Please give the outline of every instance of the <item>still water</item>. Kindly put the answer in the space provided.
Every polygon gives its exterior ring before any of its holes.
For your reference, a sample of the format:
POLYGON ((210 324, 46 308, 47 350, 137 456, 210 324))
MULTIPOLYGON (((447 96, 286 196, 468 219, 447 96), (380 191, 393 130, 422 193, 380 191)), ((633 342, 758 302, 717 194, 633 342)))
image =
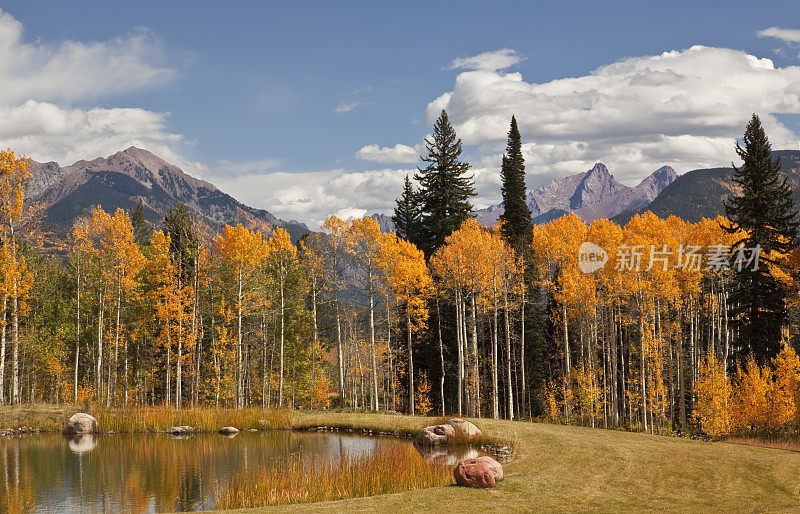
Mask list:
MULTIPOLYGON (((321 457, 338 462, 344 456, 390 450, 398 445, 410 445, 411 441, 337 434, 282 431, 266 431, 254 433, 242 432, 232 439, 216 434, 197 434, 180 439, 166 434, 114 434, 68 438, 55 434, 0 438, 0 511, 64 512, 181 511, 214 509, 216 490, 223 486, 234 473, 250 471, 277 465, 289 458, 317 459, 321 457)), ((426 456, 449 461, 457 457, 446 454, 426 456)))

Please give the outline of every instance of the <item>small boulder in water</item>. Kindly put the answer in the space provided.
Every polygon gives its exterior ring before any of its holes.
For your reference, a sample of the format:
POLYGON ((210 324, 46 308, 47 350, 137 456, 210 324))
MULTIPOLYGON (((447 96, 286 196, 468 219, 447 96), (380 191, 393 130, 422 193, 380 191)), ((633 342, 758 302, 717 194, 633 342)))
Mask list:
POLYGON ((93 434, 97 432, 98 428, 96 418, 86 413, 77 413, 69 418, 62 432, 66 434, 93 434))
POLYGON ((236 428, 236 427, 228 426, 227 427, 223 427, 219 429, 219 433, 223 435, 231 435, 239 433, 239 429, 236 428))
POLYGON ((443 446, 447 444, 449 438, 455 436, 455 430, 450 424, 445 424, 441 425, 436 425, 423 428, 418 434, 414 443, 421 447, 428 447, 443 446))
POLYGON ((501 464, 491 457, 487 456, 483 456, 472 459, 465 459, 458 463, 453 472, 456 483, 460 486, 476 488, 485 488, 495 486, 496 482, 503 479, 503 470, 501 464))

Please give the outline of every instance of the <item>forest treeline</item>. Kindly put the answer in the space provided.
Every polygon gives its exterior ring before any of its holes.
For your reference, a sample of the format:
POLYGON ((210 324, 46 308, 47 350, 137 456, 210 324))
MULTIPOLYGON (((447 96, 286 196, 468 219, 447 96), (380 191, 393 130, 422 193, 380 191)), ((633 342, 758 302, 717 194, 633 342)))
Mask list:
POLYGON ((781 164, 770 160, 769 143, 755 115, 738 150, 745 164, 734 174, 741 191, 726 203, 728 217, 694 223, 642 213, 622 227, 603 219, 587 224, 574 214, 534 227, 527 204, 521 134, 513 117, 501 166, 504 212, 495 228, 481 227, 472 216, 473 183, 454 129, 443 111, 426 143, 425 166, 406 182, 393 217, 397 233, 382 233, 376 220, 327 218, 319 231, 294 242, 281 227, 265 233, 238 225, 211 235, 197 228, 187 207, 178 204, 156 228, 145 222, 141 203, 134 211, 105 212, 100 206, 72 226, 67 257, 47 255, 37 246, 37 206, 24 203, 24 189, 30 175, 26 158, 0 151, 0 296, 0 402, 91 402, 107 406, 168 405, 178 409, 197 406, 325 408, 330 407, 550 420, 659 432, 700 430, 715 436, 733 433, 787 434, 800 428, 800 364, 794 351, 800 258, 796 243, 796 216, 788 187, 776 177, 781 164), (582 245, 589 241, 610 260, 588 272, 581 265, 582 245), (635 266, 614 262, 632 249, 641 249, 635 266))

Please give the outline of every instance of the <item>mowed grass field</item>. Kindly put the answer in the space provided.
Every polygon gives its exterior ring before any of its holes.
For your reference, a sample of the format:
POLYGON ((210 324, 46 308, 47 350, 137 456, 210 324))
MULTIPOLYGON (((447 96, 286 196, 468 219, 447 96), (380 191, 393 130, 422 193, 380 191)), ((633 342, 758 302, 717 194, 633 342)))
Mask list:
MULTIPOLYGON (((298 504, 237 512, 285 511, 336 512, 479 512, 580 511, 609 512, 632 511, 703 512, 800 512, 800 453, 786 450, 608 430, 515 421, 471 419, 490 439, 512 442, 515 453, 511 462, 504 464, 505 478, 495 489, 474 490, 452 486, 421 489, 395 494, 309 504, 298 504)), ((292 429, 303 429, 323 426, 357 430, 364 429, 401 435, 415 434, 421 427, 436 423, 440 419, 383 414, 292 411, 290 415, 292 429)), ((0 407, 0 428, 25 426, 59 430, 68 416, 82 409, 76 406, 23 405, 15 407, 0 407)))
MULTIPOLYGON (((515 455, 512 461, 504 465, 505 479, 493 490, 473 490, 454 486, 423 489, 396 494, 322 503, 293 505, 271 508, 276 511, 387 512, 431 511, 435 512, 618 511, 726 512, 798 512, 800 508, 800 453, 775 449, 579 427, 524 422, 478 419, 473 421, 490 437, 514 442, 515 455)), ((434 418, 371 414, 298 413, 293 424, 298 427, 328 425, 406 432, 434 422, 434 418)))

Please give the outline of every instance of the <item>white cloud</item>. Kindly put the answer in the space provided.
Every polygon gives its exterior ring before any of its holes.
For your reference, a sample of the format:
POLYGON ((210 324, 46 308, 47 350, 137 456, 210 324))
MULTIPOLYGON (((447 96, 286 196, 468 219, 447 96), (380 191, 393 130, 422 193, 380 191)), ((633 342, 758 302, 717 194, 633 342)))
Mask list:
POLYGON ((22 23, 0 8, 0 75, 2 79, 0 90, 0 147, 10 147, 37 160, 55 160, 62 164, 70 164, 78 159, 109 155, 131 145, 143 146, 177 163, 188 164, 173 149, 183 143, 182 137, 167 130, 168 113, 159 113, 137 108, 74 107, 73 102, 86 102, 114 95, 163 85, 174 79, 178 72, 166 64, 166 54, 159 39, 144 27, 104 42, 83 42, 66 40, 56 45, 24 41, 22 23))
POLYGON ((474 56, 454 59, 449 65, 449 69, 483 70, 488 71, 496 71, 506 69, 526 59, 513 49, 504 48, 499 50, 486 52, 474 56))
POLYGON ((106 42, 83 42, 66 40, 57 45, 48 45, 40 42, 28 43, 23 40, 23 27, 21 22, 8 13, 0 10, 0 74, 3 78, 3 86, 0 90, 0 102, 7 105, 31 99, 53 101, 74 101, 127 92, 166 83, 175 77, 176 71, 165 64, 166 58, 161 42, 153 33, 144 28, 138 28, 128 34, 116 37, 106 42))
POLYGON ((520 73, 508 73, 483 68, 459 73, 453 88, 430 103, 427 108, 427 122, 431 123, 442 109, 446 109, 460 137, 475 149, 469 159, 481 163, 490 173, 497 174, 511 115, 516 114, 525 143, 528 173, 565 174, 584 171, 597 161, 605 162, 617 178, 629 183, 636 182, 663 164, 669 164, 681 172, 701 167, 725 165, 734 160, 733 141, 740 137, 752 112, 760 115, 774 148, 800 148, 799 137, 777 119, 776 114, 800 113, 800 66, 775 67, 770 59, 760 58, 737 50, 696 46, 686 50, 666 52, 660 55, 629 58, 596 69, 581 77, 560 79, 540 84, 526 82, 520 73))
POLYGON ((355 153, 355 157, 362 160, 372 161, 382 163, 413 163, 418 161, 419 157, 416 150, 409 146, 401 144, 397 144, 393 147, 381 147, 378 145, 374 144, 365 146, 360 149, 355 153))
POLYGON ((348 112, 354 109, 360 105, 360 102, 356 101, 349 101, 345 102, 341 102, 334 110, 334 112, 339 113, 348 112))
POLYGON ((800 29, 786 29, 774 26, 766 29, 762 30, 757 33, 759 37, 769 37, 792 43, 800 43, 800 29))
POLYGON ((349 112, 359 107, 363 107, 366 106, 371 105, 375 102, 369 101, 344 101, 339 104, 334 110, 334 112, 339 113, 349 112))
POLYGON ((0 106, 0 147, 10 147, 19 153, 40 161, 54 160, 62 164, 71 164, 78 160, 108 155, 132 145, 144 147, 177 164, 184 162, 172 148, 183 142, 182 136, 168 132, 166 125, 168 114, 158 113, 136 108, 96 108, 86 109, 63 107, 47 102, 29 100, 18 106, 0 106))
POLYGON ((214 184, 246 204, 265 208, 282 219, 296 219, 306 222, 313 229, 317 229, 324 218, 333 213, 344 217, 361 216, 376 212, 389 213, 393 207, 396 197, 400 194, 406 174, 413 175, 416 170, 392 169, 381 169, 353 172, 340 169, 336 170, 308 172, 273 172, 235 176, 215 177, 214 184))
POLYGON ((217 173, 234 175, 247 174, 252 174, 274 170, 283 163, 280 159, 256 159, 258 160, 243 161, 217 160, 217 166, 213 169, 217 173))

